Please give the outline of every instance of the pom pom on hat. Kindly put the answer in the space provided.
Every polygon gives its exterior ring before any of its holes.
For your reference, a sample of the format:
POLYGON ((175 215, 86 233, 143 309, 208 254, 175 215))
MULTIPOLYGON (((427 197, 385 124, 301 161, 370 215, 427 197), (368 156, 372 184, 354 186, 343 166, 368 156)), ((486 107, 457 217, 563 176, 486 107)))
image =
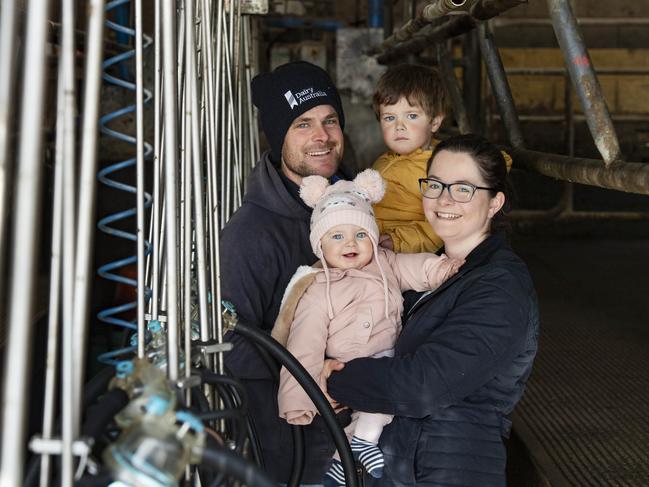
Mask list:
POLYGON ((306 204, 314 208, 311 218, 311 228, 310 241, 314 252, 318 257, 322 257, 321 252, 320 240, 330 229, 338 225, 349 224, 357 226, 366 230, 376 244, 380 236, 376 222, 372 204, 380 201, 385 192, 385 182, 378 172, 370 168, 361 173, 352 181, 339 181, 331 186, 325 178, 318 176, 311 176, 303 178, 300 195, 306 204))
POLYGON ((385 181, 378 172, 372 169, 366 169, 357 175, 353 181, 355 185, 365 191, 369 198, 371 203, 378 203, 383 197, 385 193, 386 187, 385 181))
POLYGON ((327 188, 330 184, 328 180, 321 176, 315 175, 303 178, 301 187, 300 188, 300 196, 302 199, 309 207, 314 208, 319 200, 324 194, 327 188))

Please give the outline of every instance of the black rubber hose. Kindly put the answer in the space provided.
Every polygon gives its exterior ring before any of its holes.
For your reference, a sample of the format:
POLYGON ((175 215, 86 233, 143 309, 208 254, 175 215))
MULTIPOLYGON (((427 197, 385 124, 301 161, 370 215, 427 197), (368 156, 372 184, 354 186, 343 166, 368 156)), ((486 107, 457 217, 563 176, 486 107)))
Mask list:
POLYGON ((128 394, 122 389, 118 388, 114 388, 108 392, 95 404, 88 409, 85 415, 86 419, 81 430, 83 436, 94 438, 96 446, 98 439, 104 431, 106 427, 118 412, 122 410, 129 402, 128 394))
POLYGON ((237 322, 233 331, 249 339, 262 346, 291 373, 300 384, 313 402, 328 428, 340 456, 348 487, 358 487, 358 481, 355 468, 355 464, 350 447, 344 432, 338 423, 334 411, 317 384, 295 357, 270 336, 256 328, 237 322))
POLYGON ((74 487, 104 487, 111 484, 114 479, 111 473, 107 472, 102 472, 96 475, 85 475, 79 480, 74 483, 74 487))
MULTIPOLYGON (((304 432, 302 426, 294 425, 290 425, 293 444, 293 459, 291 473, 286 487, 299 487, 303 473, 305 464, 304 439, 304 432)), ((263 360, 276 383, 279 384, 280 376, 280 371, 281 365, 278 360, 274 359, 264 347, 256 342, 252 344, 263 360)))
MULTIPOLYGON (((210 420, 219 419, 230 419, 229 424, 232 435, 235 439, 236 451, 240 453, 243 451, 244 444, 247 431, 247 414, 248 400, 247 395, 243 386, 239 381, 233 378, 216 374, 203 368, 200 372, 202 381, 215 387, 220 397, 224 404, 226 411, 230 411, 227 415, 222 418, 218 418, 218 411, 216 416, 212 416, 210 420)), ((211 416, 207 416, 203 419, 207 419, 211 416)))
POLYGON ((218 448, 204 448, 201 462, 201 467, 210 469, 236 479, 246 485, 252 487, 276 487, 276 484, 268 478, 264 472, 263 472, 253 464, 247 461, 242 457, 226 449, 218 448))

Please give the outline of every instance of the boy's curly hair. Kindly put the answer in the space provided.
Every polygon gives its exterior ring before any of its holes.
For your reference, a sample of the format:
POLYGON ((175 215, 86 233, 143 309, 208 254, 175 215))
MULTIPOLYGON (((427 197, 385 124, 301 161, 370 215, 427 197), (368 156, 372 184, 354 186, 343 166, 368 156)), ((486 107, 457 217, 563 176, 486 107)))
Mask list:
POLYGON ((375 114, 379 119, 381 105, 390 105, 395 104, 404 96, 410 104, 420 106, 429 117, 433 118, 439 115, 445 116, 447 112, 448 97, 444 84, 438 71, 430 66, 407 64, 402 64, 391 67, 382 75, 377 84, 373 97, 373 107, 375 114))

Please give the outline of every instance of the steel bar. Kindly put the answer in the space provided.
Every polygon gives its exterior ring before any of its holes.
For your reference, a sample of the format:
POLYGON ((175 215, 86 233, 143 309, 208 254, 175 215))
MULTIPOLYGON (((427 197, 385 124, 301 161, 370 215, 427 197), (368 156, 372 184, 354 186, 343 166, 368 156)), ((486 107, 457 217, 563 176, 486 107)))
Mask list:
MULTIPOLYGON (((17 11, 18 2, 14 0, 2 0, 0 11, 0 134, 0 296, 4 296, 4 260, 7 238, 6 228, 9 179, 11 175, 11 166, 10 162, 12 130, 14 89, 16 82, 16 41, 17 11)), ((0 309, 0 315, 4 310, 0 309)))
POLYGON ((482 55, 486 68, 492 90, 510 142, 514 147, 521 148, 525 145, 515 106, 509 85, 505 75, 503 66, 498 49, 495 45, 493 35, 489 31, 487 25, 484 23, 479 26, 479 42, 482 55))
MULTIPOLYGON (((61 264, 62 242, 63 198, 63 177, 61 164, 56 164, 54 171, 53 207, 52 214, 52 230, 49 303, 48 320, 48 329, 45 380, 45 385, 43 407, 43 424, 41 436, 44 440, 51 439, 54 432, 54 421, 56 394, 58 356, 59 346, 59 319, 61 292, 61 264)), ((39 486, 44 487, 49 486, 50 472, 50 454, 43 453, 41 457, 40 477, 39 486)))
POLYGON ((74 480, 74 459, 71 446, 79 433, 81 416, 79 394, 81 384, 76 381, 81 361, 74 343, 76 338, 73 318, 74 296, 74 279, 76 222, 75 207, 75 130, 74 121, 76 105, 74 65, 75 44, 74 39, 74 0, 63 0, 62 5, 62 37, 59 61, 57 103, 56 164, 61 166, 61 172, 63 189, 62 266, 63 289, 62 298, 63 319, 62 326, 62 361, 61 430, 62 449, 61 456, 61 487, 72 487, 74 480))
MULTIPOLYGON (((83 113, 81 125, 81 140, 76 227, 77 231, 76 236, 74 274, 74 298, 73 321, 74 325, 75 351, 78 361, 75 367, 75 388, 77 392, 75 399, 75 410, 81 411, 82 385, 84 381, 85 355, 88 332, 88 312, 92 265, 91 260, 93 251, 96 190, 97 147, 99 134, 98 127, 101 85, 102 45, 105 15, 105 0, 90 0, 88 6, 87 28, 88 32, 85 48, 86 57, 84 71, 85 86, 83 96, 83 113)), ((77 420, 81 419, 80 414, 77 420)))
MULTIPOLYGON (((243 25, 244 41, 243 50, 244 48, 245 80, 245 84, 247 115, 248 127, 252 128, 248 132, 250 145, 248 170, 245 172, 245 176, 255 165, 258 158, 258 154, 256 150, 256 144, 254 136, 256 132, 256 119, 254 113, 251 92, 250 90, 251 80, 253 76, 251 62, 250 49, 252 42, 251 35, 250 16, 246 16, 243 25)), ((392 8, 391 3, 389 8, 392 8)))
POLYGON ((472 30, 481 22, 492 18, 507 10, 526 2, 526 0, 479 0, 471 9, 468 15, 462 15, 451 18, 439 25, 429 24, 420 30, 410 39, 399 43, 381 53, 377 58, 378 62, 382 64, 388 64, 399 59, 408 54, 417 54, 432 44, 463 34, 472 30))
MULTIPOLYGON (((210 339, 210 318, 208 312, 208 292, 206 270, 206 238, 203 199, 203 184, 202 167, 203 161, 200 140, 199 116, 197 76, 195 30, 190 28, 194 18, 193 0, 188 0, 187 4, 186 13, 188 19, 187 26, 187 66, 188 114, 188 121, 189 139, 186 143, 191 157, 186 159, 191 168, 186 171, 193 190, 196 242, 195 259, 198 284, 199 319, 200 326, 201 340, 206 341, 210 339)), ((187 193, 191 200, 191 192, 187 193)), ((191 327, 191 322, 185 325, 191 327)))
MULTIPOLYGON (((186 44, 187 50, 186 56, 187 64, 186 70, 187 76, 184 92, 184 140, 183 145, 184 149, 183 162, 182 205, 183 221, 182 227, 184 245, 181 245, 181 255, 183 259, 181 266, 183 277, 181 277, 183 283, 182 296, 184 342, 184 376, 188 378, 191 374, 191 333, 192 311, 191 301, 192 277, 192 235, 191 214, 192 210, 191 191, 191 173, 192 145, 190 141, 192 137, 192 106, 189 99, 193 94, 193 74, 189 59, 195 55, 194 48, 190 40, 193 36, 194 31, 192 10, 193 0, 185 0, 185 16, 187 40, 186 44)), ((190 401, 190 394, 187 390, 186 400, 190 401)))
POLYGON ((161 16, 161 0, 155 0, 154 7, 155 11, 154 18, 154 118, 153 178, 153 196, 151 212, 151 224, 153 229, 152 250, 150 256, 152 269, 151 274, 151 301, 150 310, 152 320, 157 320, 159 312, 160 286, 161 213, 162 201, 161 189, 162 133, 161 120, 162 98, 162 74, 161 45, 162 39, 161 16))
POLYGON ((470 123, 454 70, 447 46, 442 42, 437 45, 437 55, 440 72, 453 106, 453 111, 461 133, 472 133, 473 129, 470 123))
POLYGON ((29 350, 33 329, 33 308, 41 195, 42 165, 42 131, 34 129, 43 126, 45 84, 47 75, 47 20, 50 2, 43 0, 30 0, 27 6, 23 79, 25 86, 21 102, 21 115, 15 200, 14 204, 15 214, 13 228, 12 265, 8 321, 8 338, 5 357, 3 390, 2 455, 0 466, 0 487, 12 487, 22 485, 25 454, 26 415, 28 408, 28 388, 29 350))
POLYGON ((613 162, 607 167, 603 165, 601 160, 586 159, 513 148, 505 148, 514 160, 517 168, 527 170, 560 180, 583 184, 637 194, 649 194, 649 164, 629 162, 613 162))
POLYGON ((166 255, 167 317, 167 361, 169 378, 175 382, 178 378, 179 369, 178 338, 178 250, 176 246, 178 240, 177 213, 177 177, 176 170, 178 163, 177 128, 178 98, 176 48, 174 44, 176 37, 176 10, 174 1, 163 1, 162 6, 162 23, 164 98, 165 189, 166 212, 165 216, 166 224, 166 255))
POLYGON ((576 92, 580 99, 582 107, 586 115, 588 125, 596 145, 606 164, 607 165, 620 158, 620 151, 618 139, 596 74, 568 0, 548 0, 548 4, 553 26, 560 48, 564 55, 569 72, 576 92))
POLYGON ((137 250, 137 328, 138 332, 137 354, 138 358, 144 358, 145 350, 145 268, 146 264, 145 257, 145 199, 144 122, 144 78, 143 55, 142 6, 142 0, 134 0, 135 39, 136 101, 136 207, 137 215, 136 230, 137 240, 136 244, 137 250))

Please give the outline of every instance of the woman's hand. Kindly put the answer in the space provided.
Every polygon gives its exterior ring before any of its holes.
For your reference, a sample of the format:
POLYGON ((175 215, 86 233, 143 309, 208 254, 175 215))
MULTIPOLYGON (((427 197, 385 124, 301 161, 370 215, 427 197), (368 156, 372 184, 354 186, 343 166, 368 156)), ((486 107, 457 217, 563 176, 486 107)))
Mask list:
POLYGON ((322 391, 336 413, 345 408, 346 407, 341 405, 330 396, 327 391, 327 380, 331 375, 333 371, 339 371, 343 369, 345 365, 344 363, 333 359, 326 359, 324 362, 323 368, 319 378, 319 385, 322 391))

